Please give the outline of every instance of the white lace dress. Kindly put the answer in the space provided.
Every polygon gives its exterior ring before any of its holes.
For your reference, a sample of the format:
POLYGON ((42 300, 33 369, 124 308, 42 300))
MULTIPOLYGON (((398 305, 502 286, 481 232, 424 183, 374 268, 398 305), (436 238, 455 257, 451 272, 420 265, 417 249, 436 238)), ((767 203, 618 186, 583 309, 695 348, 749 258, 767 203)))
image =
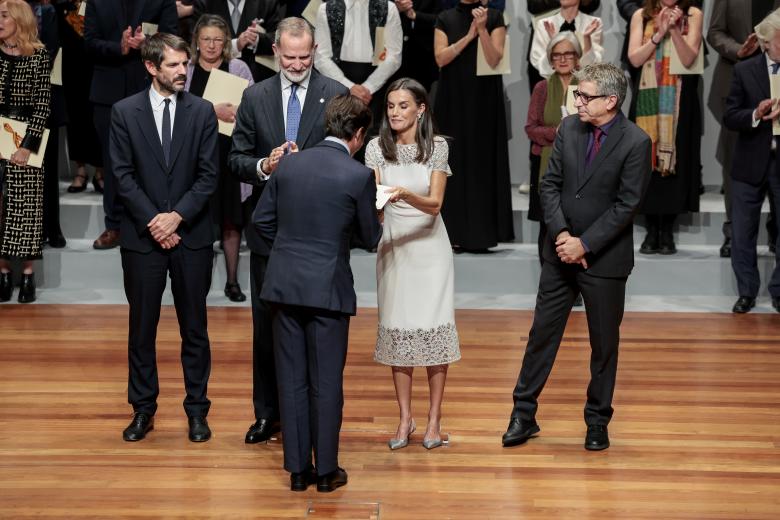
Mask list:
MULTIPOLYGON (((432 216, 416 209, 404 201, 385 205, 383 232, 378 248, 376 269, 377 275, 379 323, 374 359, 380 363, 393 366, 430 366, 451 363, 460 359, 459 341, 454 319, 454 278, 453 255, 445 226, 440 215, 432 216)), ((416 194, 428 196, 430 188, 430 177, 434 170, 451 174, 448 162, 448 146, 444 139, 436 138, 433 156, 426 164, 416 163, 417 148, 415 144, 398 146, 399 163, 388 163, 384 160, 377 138, 367 145, 365 160, 367 166, 380 172, 380 182, 386 186, 402 186, 416 194)))

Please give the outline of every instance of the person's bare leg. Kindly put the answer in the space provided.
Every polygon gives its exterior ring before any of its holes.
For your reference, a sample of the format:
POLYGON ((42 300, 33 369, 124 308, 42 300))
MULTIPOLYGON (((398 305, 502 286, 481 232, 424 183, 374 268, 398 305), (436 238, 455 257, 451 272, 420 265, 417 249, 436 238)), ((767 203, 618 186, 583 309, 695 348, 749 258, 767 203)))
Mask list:
POLYGON ((440 437, 441 407, 445 385, 448 365, 426 366, 427 371, 430 395, 430 403, 427 426, 424 440, 433 440, 440 437))
POLYGON ((410 432, 411 420, 412 420, 411 411, 411 400, 413 367, 392 367, 392 372, 396 395, 400 413, 399 424, 394 439, 406 439, 410 432))
POLYGON ((33 272, 33 261, 25 261, 22 263, 23 269, 23 274, 32 274, 33 272))

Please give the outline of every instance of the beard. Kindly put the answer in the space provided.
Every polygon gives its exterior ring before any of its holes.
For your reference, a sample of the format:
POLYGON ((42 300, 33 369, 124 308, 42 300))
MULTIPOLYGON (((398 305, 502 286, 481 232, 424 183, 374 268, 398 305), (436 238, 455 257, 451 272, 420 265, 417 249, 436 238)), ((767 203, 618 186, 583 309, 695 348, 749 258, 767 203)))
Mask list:
POLYGON ((175 94, 182 91, 184 88, 185 83, 182 83, 186 81, 186 75, 180 75, 176 76, 170 81, 164 78, 160 74, 156 78, 158 84, 163 91, 169 94, 175 94), (178 84, 176 82, 182 82, 178 84))
POLYGON ((294 83, 299 83, 305 80, 309 75, 311 71, 311 66, 303 71, 297 72, 289 71, 285 69, 281 69, 282 74, 286 77, 285 78, 294 83))

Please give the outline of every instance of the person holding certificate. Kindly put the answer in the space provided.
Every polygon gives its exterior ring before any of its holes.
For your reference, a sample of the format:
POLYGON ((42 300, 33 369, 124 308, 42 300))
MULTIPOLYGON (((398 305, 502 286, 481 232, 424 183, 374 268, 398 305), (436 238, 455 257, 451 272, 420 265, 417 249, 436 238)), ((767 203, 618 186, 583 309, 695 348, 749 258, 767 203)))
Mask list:
POLYGON ((21 260, 23 270, 18 298, 18 303, 28 303, 36 300, 33 261, 41 258, 44 173, 43 168, 29 165, 31 154, 43 153, 42 144, 45 124, 50 112, 50 60, 48 52, 39 38, 36 18, 29 5, 22 0, 5 0, 0 5, 0 110, 0 116, 25 123, 27 129, 22 136, 6 122, 0 128, 0 137, 4 142, 10 139, 9 148, 16 150, 1 158, 0 189, 2 196, 0 207, 0 301, 9 301, 13 291, 11 259, 21 260))
MULTIPOLYGON (((218 188, 212 203, 212 209, 221 232, 221 240, 227 274, 227 280, 224 290, 225 294, 231 301, 242 302, 246 300, 237 279, 237 273, 241 232, 248 214, 245 210, 244 204, 253 192, 250 185, 240 183, 230 172, 227 159, 231 144, 230 136, 219 134, 219 181, 218 188)), ((202 98, 212 69, 217 69, 248 80, 250 86, 254 83, 250 68, 240 59, 231 59, 229 27, 223 19, 216 15, 204 15, 199 18, 193 31, 192 47, 195 51, 195 55, 188 66, 185 90, 202 98)), ((230 123, 235 122, 235 115, 238 107, 229 103, 218 103, 213 106, 218 120, 230 123)))
POLYGON ((677 215, 699 210, 699 197, 701 182, 700 144, 701 140, 701 114, 699 94, 699 74, 677 74, 670 63, 677 61, 683 67, 689 67, 695 63, 701 48, 703 15, 701 10, 692 6, 690 0, 646 0, 643 7, 632 15, 630 27, 628 57, 633 66, 641 69, 629 117, 650 136, 653 142, 653 174, 641 211, 646 217, 647 235, 640 248, 640 253, 670 255, 676 252, 673 234, 673 226, 677 215))

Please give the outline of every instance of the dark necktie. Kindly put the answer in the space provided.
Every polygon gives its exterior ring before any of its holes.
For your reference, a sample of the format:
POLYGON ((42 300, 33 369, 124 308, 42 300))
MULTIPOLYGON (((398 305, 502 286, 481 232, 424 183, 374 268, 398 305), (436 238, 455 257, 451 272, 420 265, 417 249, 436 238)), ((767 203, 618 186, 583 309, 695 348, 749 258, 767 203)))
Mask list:
POLYGON ((751 11, 751 18, 752 20, 751 27, 754 27, 762 21, 769 13, 773 9, 774 5, 774 0, 752 0, 751 11))
POLYGON ((297 97, 297 92, 298 84, 292 83, 290 91, 290 96, 287 107, 287 122, 285 136, 286 140, 296 142, 301 115, 301 110, 300 103, 297 97))
POLYGON ((772 70, 772 75, 776 75, 780 69, 780 63, 773 63, 771 64, 772 70))
POLYGON ((572 20, 571 22, 564 21, 564 23, 560 26, 559 31, 560 32, 568 31, 575 32, 576 32, 575 21, 576 20, 572 20))
POLYGON ((601 138, 604 132, 598 127, 593 127, 593 145, 590 150, 586 159, 586 167, 590 165, 600 150, 601 146, 601 138))
POLYGON ((169 106, 171 101, 168 98, 164 99, 165 106, 163 112, 161 131, 161 141, 166 165, 169 165, 171 144, 171 119, 169 106))

